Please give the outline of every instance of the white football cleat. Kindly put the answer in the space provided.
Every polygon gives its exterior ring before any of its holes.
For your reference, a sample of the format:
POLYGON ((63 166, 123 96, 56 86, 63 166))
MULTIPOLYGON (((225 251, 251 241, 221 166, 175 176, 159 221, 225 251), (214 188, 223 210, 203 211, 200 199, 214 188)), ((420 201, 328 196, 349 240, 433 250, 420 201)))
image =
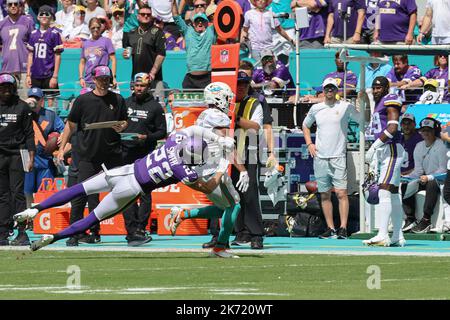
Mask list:
POLYGON ((240 257, 230 252, 225 249, 219 250, 215 250, 214 248, 210 251, 209 256, 209 257, 214 258, 232 258, 236 259, 240 258, 240 257))
POLYGON ((170 212, 169 229, 171 233, 172 236, 174 236, 176 232, 176 230, 179 225, 183 220, 181 217, 181 213, 185 210, 179 207, 175 206, 173 207, 172 207, 170 212))
POLYGON ((370 239, 362 241, 364 245, 371 246, 379 246, 388 247, 391 245, 391 241, 388 235, 384 238, 378 237, 380 236, 376 236, 370 239))
POLYGON ((14 215, 13 217, 14 221, 21 222, 28 220, 32 220, 39 212, 39 210, 35 208, 29 208, 27 209, 14 215))
POLYGON ((31 243, 30 248, 31 251, 36 251, 52 243, 54 238, 54 236, 52 235, 43 235, 40 239, 31 243))

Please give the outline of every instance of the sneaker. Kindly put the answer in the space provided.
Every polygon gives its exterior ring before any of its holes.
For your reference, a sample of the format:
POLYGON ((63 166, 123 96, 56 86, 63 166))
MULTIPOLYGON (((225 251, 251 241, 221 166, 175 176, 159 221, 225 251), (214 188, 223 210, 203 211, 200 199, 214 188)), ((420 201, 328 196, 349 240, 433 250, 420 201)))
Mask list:
POLYGON ((431 227, 431 225, 430 220, 423 218, 422 218, 418 224, 413 228, 410 230, 414 233, 419 234, 423 233, 427 233, 430 231, 431 227))
POLYGON ((26 232, 20 230, 17 236, 14 240, 11 241, 10 245, 15 246, 28 246, 30 245, 30 241, 28 236, 26 232))
POLYGON ((151 236, 143 235, 137 232, 135 232, 135 233, 126 237, 128 244, 128 246, 133 246, 133 247, 142 245, 151 241, 152 241, 152 237, 151 236))
POLYGON ((39 212, 39 210, 35 208, 29 208, 27 209, 14 215, 13 217, 14 221, 18 222, 22 222, 28 220, 32 220, 39 212))
POLYGON ((397 240, 391 239, 391 243, 390 246, 393 247, 404 247, 406 244, 406 240, 403 238, 399 239, 395 239, 397 240))
POLYGON ((225 249, 214 248, 210 251, 209 256, 209 257, 216 258, 240 258, 240 257, 230 252, 225 249))
POLYGON ((66 246, 70 246, 69 247, 73 246, 77 246, 79 245, 78 238, 76 237, 73 237, 69 238, 66 242, 66 246))
POLYGON ((203 244, 202 247, 202 248, 207 249, 207 248, 211 248, 215 247, 215 246, 217 243, 218 236, 213 236, 211 240, 210 241, 203 244))
POLYGON ((378 236, 376 236, 370 239, 362 241, 364 245, 371 246, 379 246, 388 247, 391 245, 391 241, 389 237, 387 236, 386 238, 382 238, 378 236))
POLYGON ((337 237, 336 231, 335 229, 327 228, 327 229, 324 233, 319 236, 320 239, 336 239, 337 237))
POLYGON ((99 234, 92 233, 94 234, 84 234, 79 237, 78 240, 79 243, 92 244, 99 243, 101 242, 101 238, 99 234))
POLYGON ((43 235, 42 238, 36 241, 33 241, 30 246, 31 251, 36 251, 52 243, 54 238, 54 236, 52 235, 43 235))
POLYGON ((259 250, 263 249, 263 238, 259 236, 257 237, 253 237, 251 241, 251 249, 259 250))
POLYGON ((232 242, 231 245, 240 246, 246 245, 250 244, 251 240, 250 236, 246 235, 241 235, 237 234, 235 238, 232 242))
POLYGON ((404 225, 402 229, 403 232, 411 232, 411 228, 412 229, 417 225, 417 221, 415 220, 406 220, 404 225))
POLYGON ((175 235, 176 231, 176 230, 179 225, 183 220, 181 217, 181 213, 185 212, 183 211, 185 210, 181 208, 176 206, 174 207, 172 207, 170 213, 169 228, 172 235, 173 236, 175 235))
POLYGON ((337 239, 348 239, 347 231, 346 228, 339 228, 337 231, 337 239))

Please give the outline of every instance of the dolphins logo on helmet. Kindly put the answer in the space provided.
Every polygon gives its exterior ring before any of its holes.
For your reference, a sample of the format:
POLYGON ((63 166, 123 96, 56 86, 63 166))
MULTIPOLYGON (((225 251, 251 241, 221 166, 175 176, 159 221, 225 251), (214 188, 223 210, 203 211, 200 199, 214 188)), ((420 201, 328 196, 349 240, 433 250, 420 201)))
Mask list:
POLYGON ((230 87, 226 83, 220 82, 214 82, 205 87, 204 91, 204 95, 205 103, 209 105, 213 105, 214 106, 223 112, 227 114, 229 113, 229 106, 234 96, 233 92, 232 92, 230 87))

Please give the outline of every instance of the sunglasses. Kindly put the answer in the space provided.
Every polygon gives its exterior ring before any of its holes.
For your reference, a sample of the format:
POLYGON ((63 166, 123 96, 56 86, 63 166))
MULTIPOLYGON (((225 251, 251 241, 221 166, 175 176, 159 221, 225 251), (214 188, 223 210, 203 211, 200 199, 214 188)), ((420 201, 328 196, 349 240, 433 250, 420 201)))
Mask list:
POLYGON ((193 6, 195 7, 193 8, 205 8, 206 6, 206 4, 198 4, 193 6))
POLYGON ((100 27, 91 27, 90 30, 99 30, 102 28, 100 27))
POLYGON ((261 61, 263 64, 268 62, 272 62, 274 61, 273 57, 265 57, 261 59, 261 61))
POLYGON ((139 13, 140 16, 145 17, 151 17, 151 13, 139 13))
POLYGON ((19 7, 20 5, 20 3, 18 2, 12 2, 14 3, 9 3, 7 4, 9 8, 10 7, 15 6, 15 7, 19 7))
POLYGON ((125 15, 121 12, 117 13, 115 13, 114 12, 113 17, 117 17, 125 15))
POLYGON ((51 17, 51 14, 48 12, 42 12, 38 14, 38 17, 51 17))

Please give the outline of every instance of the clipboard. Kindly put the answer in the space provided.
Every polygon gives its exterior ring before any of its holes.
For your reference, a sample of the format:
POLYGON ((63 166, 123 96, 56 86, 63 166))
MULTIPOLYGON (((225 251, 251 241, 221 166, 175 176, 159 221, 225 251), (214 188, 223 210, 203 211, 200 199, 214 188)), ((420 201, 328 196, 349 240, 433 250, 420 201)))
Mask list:
POLYGON ((138 136, 138 133, 119 133, 121 137, 121 140, 124 141, 136 141, 138 136))
POLYGON ((105 122, 98 122, 89 124, 85 124, 84 130, 89 130, 100 129, 111 128, 115 125, 119 124, 123 121, 107 121, 105 122))
POLYGON ((30 159, 29 151, 26 149, 20 149, 20 153, 23 167, 24 172, 29 172, 28 167, 28 166, 30 159))

